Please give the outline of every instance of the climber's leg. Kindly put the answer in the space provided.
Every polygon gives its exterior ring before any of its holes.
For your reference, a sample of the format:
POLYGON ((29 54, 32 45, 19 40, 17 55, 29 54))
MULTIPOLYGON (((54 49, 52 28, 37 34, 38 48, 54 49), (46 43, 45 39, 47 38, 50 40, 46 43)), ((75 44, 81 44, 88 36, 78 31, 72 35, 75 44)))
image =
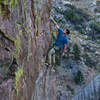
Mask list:
POLYGON ((52 57, 53 58, 52 61, 53 65, 52 63, 52 71, 55 72, 54 65, 55 67, 55 52, 52 57))
POLYGON ((53 65, 55 65, 55 52, 53 55, 53 65))
POLYGON ((53 48, 49 51, 48 56, 48 62, 51 66, 52 64, 52 56, 55 52, 55 49, 53 48))

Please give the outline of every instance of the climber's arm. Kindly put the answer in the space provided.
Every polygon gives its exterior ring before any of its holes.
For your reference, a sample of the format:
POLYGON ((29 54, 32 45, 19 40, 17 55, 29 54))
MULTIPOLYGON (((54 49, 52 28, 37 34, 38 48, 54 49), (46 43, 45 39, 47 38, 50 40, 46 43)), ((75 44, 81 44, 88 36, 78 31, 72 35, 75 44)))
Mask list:
POLYGON ((59 27, 56 21, 51 17, 50 16, 49 20, 54 23, 57 29, 59 29, 59 27))
POLYGON ((55 24, 56 28, 59 29, 59 27, 57 23, 54 19, 50 20, 55 24))
POLYGON ((62 53, 62 55, 63 57, 66 49, 67 49, 67 45, 65 43, 64 46, 62 53))

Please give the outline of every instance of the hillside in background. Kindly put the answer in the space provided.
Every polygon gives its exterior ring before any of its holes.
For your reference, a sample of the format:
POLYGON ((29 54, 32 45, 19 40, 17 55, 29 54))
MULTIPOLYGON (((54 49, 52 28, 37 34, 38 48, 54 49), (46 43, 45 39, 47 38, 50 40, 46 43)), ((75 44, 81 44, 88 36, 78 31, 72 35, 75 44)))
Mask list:
MULTIPOLYGON (((66 51, 65 57, 64 59, 60 59, 57 53, 56 56, 56 60, 57 62, 55 67, 56 71, 57 83, 57 100, 71 100, 73 97, 73 100, 100 100, 98 99, 100 95, 98 95, 100 90, 99 74, 100 70, 100 7, 100 1, 92 0, 53 0, 53 6, 51 12, 51 16, 57 21, 60 26, 60 27, 64 29, 69 28, 71 32, 69 43, 69 45, 66 51), (98 78, 96 77, 97 75, 98 77, 98 78), (97 99, 96 97, 97 95, 97 99)), ((54 41, 55 40, 57 31, 53 24, 52 25, 52 35, 53 37, 51 45, 54 41)))

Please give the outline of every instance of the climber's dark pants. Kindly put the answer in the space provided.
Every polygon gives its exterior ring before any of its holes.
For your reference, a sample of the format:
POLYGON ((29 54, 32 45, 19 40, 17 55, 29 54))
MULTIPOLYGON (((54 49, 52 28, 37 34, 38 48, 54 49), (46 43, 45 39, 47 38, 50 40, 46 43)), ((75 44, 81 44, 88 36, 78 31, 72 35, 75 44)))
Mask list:
POLYGON ((55 46, 51 49, 50 50, 48 54, 48 61, 50 65, 54 65, 55 63, 55 52, 58 51, 59 51, 59 47, 57 46, 55 46))

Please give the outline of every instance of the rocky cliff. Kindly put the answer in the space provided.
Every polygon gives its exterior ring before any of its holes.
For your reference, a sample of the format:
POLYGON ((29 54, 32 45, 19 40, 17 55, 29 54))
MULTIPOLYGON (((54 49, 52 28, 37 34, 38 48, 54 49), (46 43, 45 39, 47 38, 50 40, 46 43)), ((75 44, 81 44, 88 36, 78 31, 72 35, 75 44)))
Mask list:
MULTIPOLYGON (((40 68, 41 70, 42 66, 45 71, 43 72, 45 75, 46 68, 42 65, 44 65, 45 60, 46 56, 46 53, 48 49, 51 38, 50 31, 50 24, 48 21, 48 19, 50 15, 51 2, 52 0, 4 0, 0 0, 0 100, 41 100, 43 99, 34 99, 39 97, 36 95, 36 91, 39 91, 39 89, 37 89, 39 85, 36 85, 36 81, 41 73, 40 68)), ((42 95, 40 91, 40 97, 45 96, 48 89, 45 91, 41 86, 42 95)), ((44 88, 48 80, 43 76, 41 80, 44 80, 42 84, 42 82, 41 83, 44 88)), ((55 78, 54 81, 50 78, 49 77, 49 81, 55 82, 55 78)), ((43 100, 52 100, 47 97, 43 100)), ((51 74, 47 75, 50 77, 51 74)), ((51 73, 51 71, 47 72, 51 73)), ((49 86, 45 87, 49 88, 49 86)))

